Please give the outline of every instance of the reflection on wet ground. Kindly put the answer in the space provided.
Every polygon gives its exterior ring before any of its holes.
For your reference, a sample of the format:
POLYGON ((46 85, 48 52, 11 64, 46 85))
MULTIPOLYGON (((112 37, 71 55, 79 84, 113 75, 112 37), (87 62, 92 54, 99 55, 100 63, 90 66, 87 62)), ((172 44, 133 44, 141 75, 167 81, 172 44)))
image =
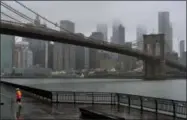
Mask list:
MULTIPOLYGON (((144 120, 156 119, 156 118, 161 120, 165 119, 169 120, 173 120, 173 117, 160 114, 159 113, 156 117, 156 114, 151 112, 145 112, 145 111, 141 113, 139 110, 135 109, 130 109, 127 107, 120 107, 119 111, 118 112, 117 106, 106 105, 96 104, 98 105, 94 104, 93 106, 90 104, 75 104, 77 105, 71 104, 49 104, 48 102, 44 102, 40 101, 37 99, 23 92, 23 98, 21 114, 21 118, 26 120, 41 119, 41 120, 44 119, 73 119, 71 120, 79 119, 83 119, 79 117, 81 116, 81 114, 79 110, 80 107, 89 107, 94 110, 103 112, 109 114, 113 114, 118 116, 122 116, 126 118, 127 119, 146 119, 144 120)), ((7 87, 6 85, 5 90, 6 88, 5 94, 7 94, 13 97, 15 96, 15 88, 7 87)), ((180 119, 175 119, 178 120, 180 119)))

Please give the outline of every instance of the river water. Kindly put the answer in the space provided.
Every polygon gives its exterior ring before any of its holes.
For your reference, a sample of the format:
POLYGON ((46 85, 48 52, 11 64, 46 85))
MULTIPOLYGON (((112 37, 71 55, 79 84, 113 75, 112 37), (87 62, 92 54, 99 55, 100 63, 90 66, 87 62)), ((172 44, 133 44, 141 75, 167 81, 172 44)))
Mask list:
POLYGON ((2 80, 7 81, 15 83, 27 85, 38 88, 54 91, 77 91, 106 92, 110 92, 125 93, 138 95, 156 97, 169 99, 186 101, 186 79, 168 80, 150 81, 146 81, 138 79, 4 79, 2 80))

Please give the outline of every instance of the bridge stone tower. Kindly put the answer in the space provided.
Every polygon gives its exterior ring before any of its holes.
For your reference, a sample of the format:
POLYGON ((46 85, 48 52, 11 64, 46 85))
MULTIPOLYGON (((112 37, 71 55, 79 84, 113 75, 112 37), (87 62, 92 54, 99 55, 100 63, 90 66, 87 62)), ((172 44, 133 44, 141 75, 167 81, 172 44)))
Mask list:
POLYGON ((144 46, 143 49, 144 53, 157 57, 160 57, 161 59, 161 61, 157 61, 147 60, 144 61, 144 78, 147 79, 164 79, 165 77, 165 57, 164 46, 165 42, 164 38, 164 34, 151 34, 149 35, 143 35, 144 40, 143 41, 144 44, 142 45, 144 46))

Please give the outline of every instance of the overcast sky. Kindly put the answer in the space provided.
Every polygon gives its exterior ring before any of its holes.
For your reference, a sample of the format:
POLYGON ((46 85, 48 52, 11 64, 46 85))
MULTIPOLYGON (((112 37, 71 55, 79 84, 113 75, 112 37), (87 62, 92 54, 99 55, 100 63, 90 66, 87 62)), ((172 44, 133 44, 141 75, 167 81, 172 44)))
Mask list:
MULTIPOLYGON (((134 41, 136 38, 136 27, 140 24, 145 25, 149 33, 153 32, 156 33, 158 28, 158 11, 170 11, 170 20, 172 24, 173 28, 173 32, 174 50, 178 52, 178 44, 180 40, 186 40, 186 1, 157 1, 153 2, 149 1, 138 1, 140 2, 134 1, 133 2, 127 1, 109 1, 78 1, 74 2, 64 1, 39 1, 25 2, 21 1, 22 3, 36 11, 50 20, 55 22, 59 22, 61 20, 72 20, 75 24, 75 31, 83 33, 87 36, 96 30, 96 25, 99 23, 107 23, 109 31, 108 32, 108 38, 110 38, 112 31, 112 24, 114 20, 120 20, 125 27, 125 41, 134 41)), ((35 18, 34 14, 30 12, 14 2, 5 2, 13 7, 33 18, 35 18)), ((9 12, 4 9, 4 12, 8 13, 9 12)), ((49 23, 46 25, 50 26, 49 23)))

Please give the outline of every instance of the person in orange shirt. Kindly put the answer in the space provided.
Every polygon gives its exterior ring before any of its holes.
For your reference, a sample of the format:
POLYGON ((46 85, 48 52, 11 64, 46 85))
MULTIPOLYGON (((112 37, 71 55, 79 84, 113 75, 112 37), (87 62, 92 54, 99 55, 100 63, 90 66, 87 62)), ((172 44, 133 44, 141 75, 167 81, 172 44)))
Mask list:
POLYGON ((17 103, 21 103, 22 93, 20 89, 18 87, 16 90, 16 101, 17 103))

